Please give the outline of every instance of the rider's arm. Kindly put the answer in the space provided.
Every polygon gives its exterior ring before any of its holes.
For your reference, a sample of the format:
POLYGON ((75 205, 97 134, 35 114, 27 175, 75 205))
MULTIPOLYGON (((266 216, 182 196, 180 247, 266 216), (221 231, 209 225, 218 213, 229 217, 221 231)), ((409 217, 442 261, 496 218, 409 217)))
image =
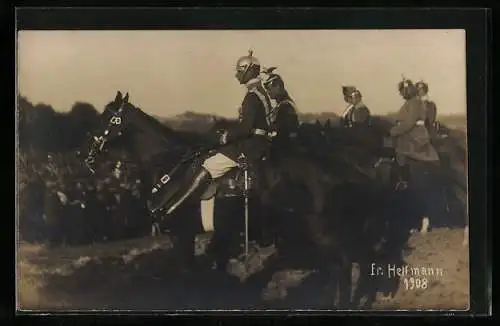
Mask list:
POLYGON ((421 101, 408 101, 401 109, 398 115, 398 122, 390 131, 390 136, 398 136, 402 134, 406 133, 412 129, 415 125, 418 119, 419 115, 419 105, 421 105, 421 101))

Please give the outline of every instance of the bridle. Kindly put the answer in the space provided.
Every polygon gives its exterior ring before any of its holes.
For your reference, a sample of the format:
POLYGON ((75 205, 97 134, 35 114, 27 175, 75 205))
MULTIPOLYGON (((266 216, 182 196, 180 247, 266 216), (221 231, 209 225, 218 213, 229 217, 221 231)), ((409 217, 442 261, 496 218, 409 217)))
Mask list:
POLYGON ((120 107, 116 111, 112 109, 108 108, 108 110, 114 112, 108 121, 108 124, 102 135, 93 137, 93 141, 91 145, 87 156, 85 160, 85 163, 91 172, 93 173, 96 171, 93 167, 96 158, 99 153, 103 150, 104 146, 108 141, 112 130, 119 130, 115 133, 119 136, 121 135, 121 130, 116 129, 122 126, 123 119, 122 115, 126 102, 122 100, 120 107))

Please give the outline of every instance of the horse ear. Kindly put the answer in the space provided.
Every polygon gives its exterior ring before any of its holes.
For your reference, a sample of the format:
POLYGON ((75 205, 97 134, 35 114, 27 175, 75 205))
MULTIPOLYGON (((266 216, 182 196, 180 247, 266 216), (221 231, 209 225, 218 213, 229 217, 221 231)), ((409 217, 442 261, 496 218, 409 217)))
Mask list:
POLYGON ((127 103, 128 103, 129 98, 129 94, 128 91, 123 99, 124 102, 127 103))
POLYGON ((122 98, 122 93, 118 90, 114 101, 116 102, 120 102, 121 101, 123 97, 122 98))

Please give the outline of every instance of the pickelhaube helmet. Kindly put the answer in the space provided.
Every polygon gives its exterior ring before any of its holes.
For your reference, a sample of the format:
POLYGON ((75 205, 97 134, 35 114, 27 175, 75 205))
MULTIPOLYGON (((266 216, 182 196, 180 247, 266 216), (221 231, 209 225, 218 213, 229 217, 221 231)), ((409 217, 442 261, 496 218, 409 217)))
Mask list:
POLYGON ((236 64, 236 70, 239 71, 246 72, 252 67, 259 67, 260 70, 260 64, 259 60, 255 57, 253 55, 253 51, 249 50, 247 56, 243 56, 239 58, 236 64))
POLYGON ((360 96, 361 96, 361 91, 355 86, 342 86, 342 94, 344 94, 344 96, 352 97, 357 95, 360 96))
POLYGON ((413 82, 412 80, 408 79, 404 76, 402 76, 402 80, 398 83, 398 90, 400 90, 400 91, 406 88, 416 88, 416 86, 413 82))
POLYGON ((402 95, 403 93, 405 97, 411 97, 417 94, 417 88, 413 82, 409 79, 408 79, 403 76, 403 80, 398 83, 398 89, 402 95))
POLYGON ((354 86, 342 86, 342 92, 344 96, 345 99, 357 97, 362 97, 362 95, 360 91, 354 86))
POLYGON ((351 86, 342 86, 342 92, 344 96, 347 96, 351 94, 356 88, 357 87, 351 86))
POLYGON ((419 90, 423 90, 426 95, 428 92, 428 84, 422 80, 418 81, 415 85, 419 90))

